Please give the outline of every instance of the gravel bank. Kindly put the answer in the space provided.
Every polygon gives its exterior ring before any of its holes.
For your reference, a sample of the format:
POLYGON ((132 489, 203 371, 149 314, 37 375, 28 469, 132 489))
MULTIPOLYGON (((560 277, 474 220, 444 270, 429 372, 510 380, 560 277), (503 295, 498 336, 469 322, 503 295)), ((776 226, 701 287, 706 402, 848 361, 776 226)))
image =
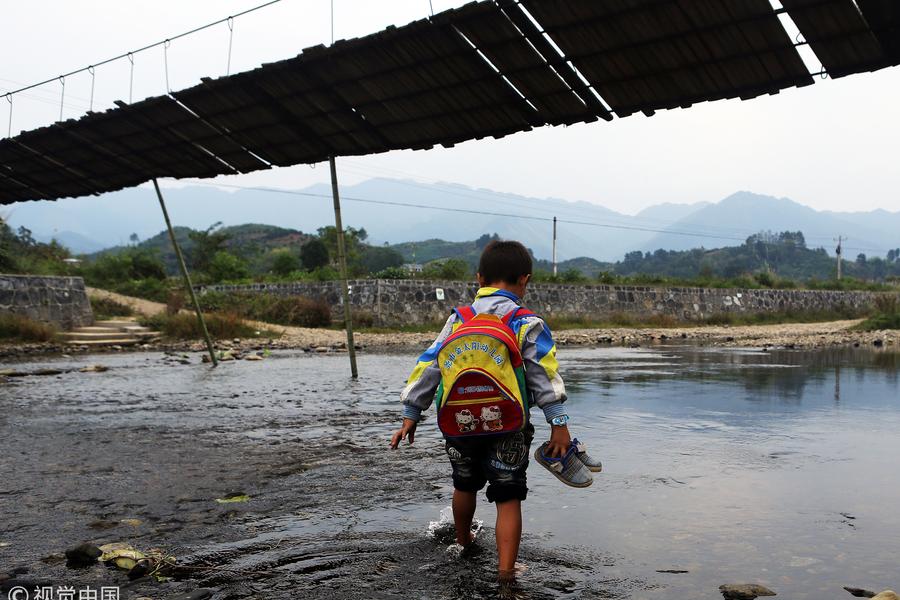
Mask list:
MULTIPOLYGON (((602 344, 630 346, 646 345, 681 339, 705 345, 724 346, 808 348, 820 348, 844 345, 869 346, 900 349, 900 331, 859 332, 851 330, 861 320, 844 320, 818 323, 791 323, 770 325, 681 327, 673 328, 612 328, 560 330, 553 335, 560 347, 602 344)), ((301 328, 253 322, 254 326, 276 332, 281 336, 273 340, 251 339, 220 342, 216 346, 222 349, 259 350, 264 348, 279 349, 300 349, 318 352, 346 352, 346 334, 340 330, 301 328)), ((436 333, 398 333, 357 333, 354 341, 359 349, 374 351, 416 351, 429 345, 436 333)), ((55 343, 41 344, 0 344, 0 360, 46 354, 71 354, 98 350, 55 343)), ((162 304, 89 288, 88 294, 107 297, 130 305, 139 313, 152 314, 165 309, 162 304)), ((136 350, 203 351, 205 346, 199 342, 159 342, 126 349, 136 350)), ((127 348, 111 347, 108 351, 123 351, 127 348)))

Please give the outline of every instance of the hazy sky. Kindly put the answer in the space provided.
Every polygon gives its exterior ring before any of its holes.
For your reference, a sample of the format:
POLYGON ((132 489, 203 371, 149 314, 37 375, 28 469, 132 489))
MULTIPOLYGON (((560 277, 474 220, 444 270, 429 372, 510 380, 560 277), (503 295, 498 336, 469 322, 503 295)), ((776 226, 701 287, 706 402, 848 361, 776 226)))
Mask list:
MULTIPOLYGON (((745 102, 729 100, 658 113, 652 119, 639 115, 586 125, 542 129, 497 140, 467 142, 454 148, 340 159, 341 182, 350 184, 372 176, 408 177, 423 181, 446 181, 539 197, 549 196, 594 202, 631 215, 647 205, 666 202, 716 201, 739 189, 789 198, 821 210, 900 210, 900 173, 897 141, 900 137, 900 67, 869 74, 856 75, 745 102)), ((260 4, 264 0, 79 0, 3 0, 0 24, 0 93, 82 67, 260 4)), ((330 0, 283 0, 277 4, 234 21, 232 73, 292 56, 309 46, 331 41, 330 0)), ((229 30, 225 24, 171 44, 168 50, 169 83, 173 90, 194 85, 201 77, 225 74, 229 30)), ((429 15, 428 0, 334 0, 335 39, 354 37, 429 15)), ((53 83, 14 97, 12 133, 51 123, 59 118, 61 84, 53 83)), ((295 167, 226 178, 231 184, 298 188, 327 180, 327 168, 295 167)), ((133 99, 165 92, 164 54, 161 47, 135 56, 133 99)), ((117 99, 129 99, 129 63, 124 60, 96 70, 94 109, 106 109, 117 99)), ((91 78, 84 74, 66 79, 64 117, 77 117, 88 108, 91 78)), ((9 105, 0 97, 0 136, 5 136, 9 105)), ((461 4, 465 1, 433 0, 435 12, 461 4)), ((815 70, 819 65, 807 50, 804 56, 815 70)))

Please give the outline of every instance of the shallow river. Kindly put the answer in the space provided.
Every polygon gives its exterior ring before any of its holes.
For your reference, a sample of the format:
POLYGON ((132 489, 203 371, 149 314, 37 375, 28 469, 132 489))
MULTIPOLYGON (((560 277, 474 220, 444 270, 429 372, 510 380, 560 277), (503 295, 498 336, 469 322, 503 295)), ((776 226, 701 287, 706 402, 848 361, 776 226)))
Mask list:
MULTIPOLYGON (((27 583, 126 585, 125 575, 98 567, 70 571, 57 555, 79 542, 129 541, 139 548, 164 547, 192 569, 192 577, 165 583, 140 582, 122 591, 122 597, 163 597, 199 587, 215 589, 215 598, 473 598, 494 596, 493 507, 482 502, 476 516, 484 521, 480 554, 461 558, 448 549, 449 466, 432 422, 423 423, 415 444, 390 453, 385 447, 399 411, 397 394, 415 358, 410 355, 362 355, 360 382, 348 381, 346 356, 280 352, 260 362, 225 363, 213 371, 198 361, 183 366, 158 354, 101 355, 4 366, 27 370, 105 364, 108 372, 20 378, 0 387, 0 573, 19 567, 27 583), (219 504, 214 499, 238 490, 251 496, 249 503, 219 504)), ((790 600, 845 598, 844 585, 879 590, 900 585, 900 468, 900 359, 897 354, 849 350, 813 352, 708 349, 674 345, 643 349, 563 349, 560 356, 568 389, 572 432, 604 460, 605 470, 587 490, 568 489, 535 464, 531 464, 518 596, 525 598, 715 599, 720 583, 761 582, 790 600)), ((547 436, 547 427, 539 422, 537 440, 547 436)))

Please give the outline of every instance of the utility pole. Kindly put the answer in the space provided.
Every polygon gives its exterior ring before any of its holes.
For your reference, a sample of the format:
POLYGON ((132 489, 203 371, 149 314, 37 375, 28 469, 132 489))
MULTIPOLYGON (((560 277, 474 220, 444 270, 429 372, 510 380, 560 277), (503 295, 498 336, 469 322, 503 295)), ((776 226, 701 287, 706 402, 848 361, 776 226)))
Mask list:
POLYGON ((213 367, 217 366, 218 363, 213 344, 211 339, 195 292, 190 278, 182 252, 176 238, 168 213, 165 202, 156 178, 152 180, 158 198, 172 245, 175 252, 185 285, 187 291, 194 307, 200 329, 205 341, 213 367))
POLYGON ((342 224, 335 158, 332 155, 329 159, 337 240, 338 257, 341 275, 341 292, 344 309, 344 317, 352 378, 357 378, 358 374, 355 351, 348 279, 344 233, 342 224))
POLYGON ((837 280, 841 280, 842 276, 842 242, 847 240, 840 235, 835 241, 837 242, 836 252, 837 264, 837 280))
POLYGON ((552 273, 555 278, 557 274, 557 217, 553 216, 553 221, 552 249, 552 273))

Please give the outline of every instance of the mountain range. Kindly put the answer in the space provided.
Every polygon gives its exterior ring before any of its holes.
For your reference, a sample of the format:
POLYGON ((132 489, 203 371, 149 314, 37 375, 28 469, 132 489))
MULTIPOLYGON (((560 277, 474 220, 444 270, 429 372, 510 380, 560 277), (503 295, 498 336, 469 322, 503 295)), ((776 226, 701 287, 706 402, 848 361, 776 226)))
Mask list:
MULTIPOLYGON (((393 244, 435 238, 451 241, 473 240, 483 233, 498 233, 501 237, 522 240, 539 258, 550 259, 552 251, 552 217, 558 217, 558 258, 562 260, 585 256, 602 261, 618 261, 629 251, 677 250, 734 246, 758 231, 803 231, 809 247, 824 247, 832 254, 838 234, 848 239, 845 256, 862 252, 881 257, 890 249, 900 246, 900 213, 881 210, 866 212, 820 212, 794 201, 740 191, 716 203, 675 204, 659 203, 632 216, 615 212, 597 204, 552 198, 534 198, 446 183, 422 183, 410 180, 375 178, 341 189, 344 225, 367 230, 371 242, 393 244)), ((142 239, 158 234, 164 226, 156 198, 151 188, 139 187, 99 196, 53 202, 32 202, 8 205, 2 215, 13 227, 26 226, 42 242, 54 238, 78 253, 90 253, 104 248, 127 243, 132 232, 142 239)), ((309 233, 334 222, 330 186, 319 184, 288 193, 277 193, 256 188, 231 189, 202 185, 165 189, 167 205, 174 224, 201 230, 220 220, 227 226, 248 223, 272 224, 309 233)))

